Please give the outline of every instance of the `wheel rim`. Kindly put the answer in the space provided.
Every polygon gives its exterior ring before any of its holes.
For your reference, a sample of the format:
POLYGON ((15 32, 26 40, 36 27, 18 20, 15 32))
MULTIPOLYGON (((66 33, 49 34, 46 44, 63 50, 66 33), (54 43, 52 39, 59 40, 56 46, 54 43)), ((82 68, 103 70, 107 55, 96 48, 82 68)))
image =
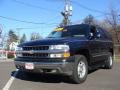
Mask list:
POLYGON ((84 78, 84 77, 86 73, 86 66, 84 62, 82 61, 80 61, 78 65, 77 72, 78 70, 78 77, 80 78, 84 78))
POLYGON ((111 67, 113 63, 112 57, 110 55, 109 60, 109 61, 111 67))

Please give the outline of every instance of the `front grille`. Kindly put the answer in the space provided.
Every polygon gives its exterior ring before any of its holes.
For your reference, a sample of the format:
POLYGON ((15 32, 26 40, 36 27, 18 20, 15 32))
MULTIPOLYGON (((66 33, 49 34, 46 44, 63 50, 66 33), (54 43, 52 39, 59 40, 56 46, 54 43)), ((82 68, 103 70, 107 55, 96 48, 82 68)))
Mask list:
MULTIPOLYGON (((23 47, 23 50, 26 51, 32 51, 30 50, 36 51, 45 50, 49 50, 49 46, 27 46, 23 47)), ((47 58, 49 55, 46 53, 37 53, 31 54, 27 53, 23 53, 22 55, 23 57, 36 58, 47 58)))
POLYGON ((24 49, 22 50, 48 50, 49 48, 49 46, 27 46, 22 48, 24 49))
POLYGON ((46 54, 44 53, 45 54, 41 53, 37 53, 33 54, 24 53, 23 55, 22 53, 23 57, 24 57, 37 58, 47 58, 48 56, 47 52, 46 54))

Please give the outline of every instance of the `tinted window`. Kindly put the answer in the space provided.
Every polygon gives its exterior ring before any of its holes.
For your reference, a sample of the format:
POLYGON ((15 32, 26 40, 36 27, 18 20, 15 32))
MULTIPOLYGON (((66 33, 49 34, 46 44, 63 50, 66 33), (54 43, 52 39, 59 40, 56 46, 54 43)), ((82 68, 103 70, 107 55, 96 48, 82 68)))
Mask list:
POLYGON ((110 33, 105 30, 102 31, 104 32, 107 39, 112 39, 111 35, 110 34, 110 33))
POLYGON ((101 35, 101 39, 111 39, 111 36, 107 31, 100 28, 98 29, 101 35))
POLYGON ((73 27, 68 27, 67 29, 72 37, 78 37, 83 36, 87 36, 87 30, 90 28, 88 26, 84 25, 77 25, 73 27))
POLYGON ((100 39, 105 39, 106 38, 104 33, 101 28, 96 29, 99 31, 100 35, 100 39))
POLYGON ((60 38, 62 34, 62 32, 60 31, 55 31, 51 32, 48 36, 48 38, 60 38))
POLYGON ((49 34, 48 38, 60 38, 65 37, 63 38, 72 37, 77 37, 86 36, 87 34, 87 30, 89 27, 85 25, 74 25, 72 26, 68 26, 66 27, 62 30, 54 31, 49 34))

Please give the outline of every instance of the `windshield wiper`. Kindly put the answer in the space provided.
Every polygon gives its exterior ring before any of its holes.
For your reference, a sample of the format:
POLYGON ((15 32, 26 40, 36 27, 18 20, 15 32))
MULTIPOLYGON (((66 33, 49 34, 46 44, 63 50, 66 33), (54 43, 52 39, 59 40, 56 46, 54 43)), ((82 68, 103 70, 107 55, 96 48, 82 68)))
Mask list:
POLYGON ((46 37, 49 38, 56 38, 54 37, 46 37))

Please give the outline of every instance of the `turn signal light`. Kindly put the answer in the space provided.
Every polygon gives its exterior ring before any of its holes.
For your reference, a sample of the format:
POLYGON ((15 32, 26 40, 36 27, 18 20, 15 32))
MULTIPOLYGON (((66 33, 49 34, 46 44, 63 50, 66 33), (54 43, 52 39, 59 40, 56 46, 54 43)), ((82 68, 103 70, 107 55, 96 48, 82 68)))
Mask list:
POLYGON ((70 53, 69 52, 65 52, 64 54, 64 58, 66 58, 70 57, 70 53))

